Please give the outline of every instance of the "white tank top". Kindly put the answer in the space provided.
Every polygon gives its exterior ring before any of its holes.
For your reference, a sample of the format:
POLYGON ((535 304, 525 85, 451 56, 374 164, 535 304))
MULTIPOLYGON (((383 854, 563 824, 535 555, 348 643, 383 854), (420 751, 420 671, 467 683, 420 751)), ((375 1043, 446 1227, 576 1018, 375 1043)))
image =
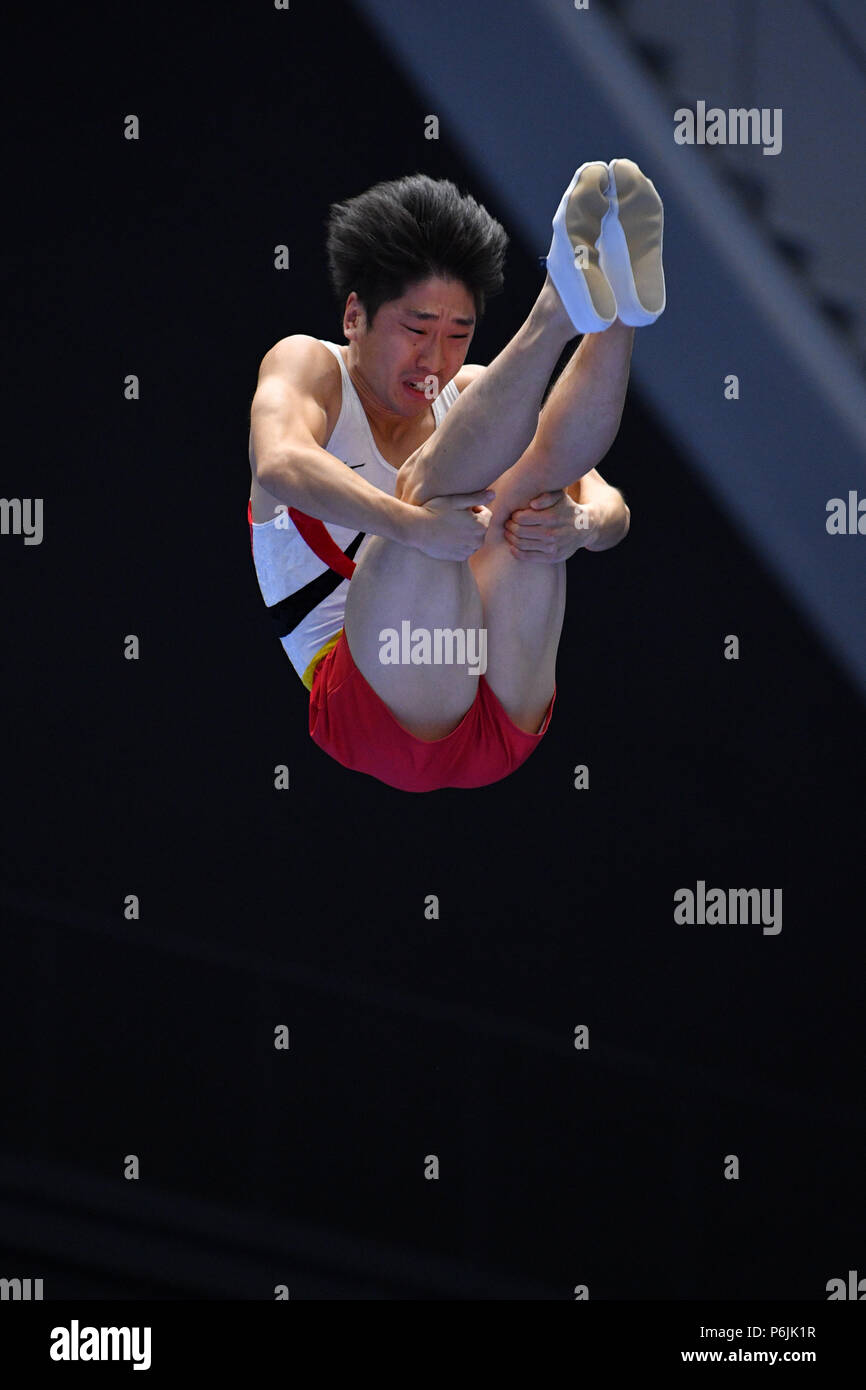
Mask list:
MULTIPOLYGON (((342 629, 349 581, 330 569, 305 542, 285 509, 266 522, 254 523, 248 510, 252 555, 259 587, 284 650, 307 688, 312 686, 315 660, 342 629)), ((342 383, 341 409, 333 431, 324 447, 368 482, 393 497, 398 470, 384 459, 375 444, 365 411, 349 375, 338 344, 319 339, 339 361, 342 383)), ((327 522, 325 527, 338 546, 357 562, 371 539, 362 531, 327 522)), ((452 380, 432 403, 436 428, 460 394, 452 380)))

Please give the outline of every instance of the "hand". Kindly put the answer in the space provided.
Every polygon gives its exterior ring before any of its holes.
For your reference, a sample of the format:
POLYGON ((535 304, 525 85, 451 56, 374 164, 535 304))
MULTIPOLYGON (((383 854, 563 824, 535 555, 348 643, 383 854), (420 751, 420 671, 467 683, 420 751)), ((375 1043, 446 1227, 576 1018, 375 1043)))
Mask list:
POLYGON ((550 564, 558 563, 568 559, 579 549, 591 544, 598 538, 599 521, 593 504, 575 503, 563 489, 538 495, 531 500, 529 507, 513 511, 504 524, 504 533, 512 554, 521 561, 550 564))
POLYGON ((476 493, 430 498, 423 506, 412 508, 408 543, 434 558, 465 561, 483 545, 491 518, 491 511, 483 504, 496 496, 491 490, 476 493))

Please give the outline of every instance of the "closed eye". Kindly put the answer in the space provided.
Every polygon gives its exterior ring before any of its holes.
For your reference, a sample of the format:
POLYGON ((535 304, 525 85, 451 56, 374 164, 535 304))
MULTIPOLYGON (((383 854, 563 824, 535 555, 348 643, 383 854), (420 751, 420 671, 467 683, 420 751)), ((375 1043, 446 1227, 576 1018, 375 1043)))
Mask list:
MULTIPOLYGON (((413 328, 407 325, 402 325, 414 334, 424 335, 424 331, 413 328)), ((465 339, 469 337, 469 333, 464 333, 462 334, 454 334, 449 336, 456 339, 465 339)))

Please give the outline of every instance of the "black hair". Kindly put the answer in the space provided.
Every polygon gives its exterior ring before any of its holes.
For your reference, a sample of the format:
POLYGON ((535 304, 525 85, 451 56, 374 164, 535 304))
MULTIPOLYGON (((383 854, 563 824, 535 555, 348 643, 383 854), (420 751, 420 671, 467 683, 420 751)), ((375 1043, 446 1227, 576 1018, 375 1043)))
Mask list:
POLYGON ((472 296, 478 321, 483 314, 488 299, 502 290, 504 257, 509 238, 501 225, 470 195, 462 194, 452 182, 418 173, 378 184, 347 201, 331 205, 327 226, 327 254, 329 277, 342 312, 349 294, 354 290, 364 308, 368 327, 372 327, 377 311, 385 302, 402 297, 410 285, 433 276, 462 282, 472 296))

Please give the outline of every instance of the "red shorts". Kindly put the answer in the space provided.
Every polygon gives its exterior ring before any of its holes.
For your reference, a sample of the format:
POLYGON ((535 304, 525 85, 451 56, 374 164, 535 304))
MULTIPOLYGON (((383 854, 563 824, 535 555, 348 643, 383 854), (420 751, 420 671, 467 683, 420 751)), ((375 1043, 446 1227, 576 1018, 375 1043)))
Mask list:
POLYGON ((372 776, 385 783, 403 791, 423 792, 448 787, 471 788, 484 786, 509 776, 530 756, 548 729, 556 696, 556 686, 539 733, 531 735, 519 729, 512 721, 482 674, 478 678, 478 692, 472 705, 452 733, 433 741, 420 739, 404 728, 354 664, 344 631, 335 647, 319 662, 314 674, 309 707, 309 732, 315 743, 343 766, 372 776))

